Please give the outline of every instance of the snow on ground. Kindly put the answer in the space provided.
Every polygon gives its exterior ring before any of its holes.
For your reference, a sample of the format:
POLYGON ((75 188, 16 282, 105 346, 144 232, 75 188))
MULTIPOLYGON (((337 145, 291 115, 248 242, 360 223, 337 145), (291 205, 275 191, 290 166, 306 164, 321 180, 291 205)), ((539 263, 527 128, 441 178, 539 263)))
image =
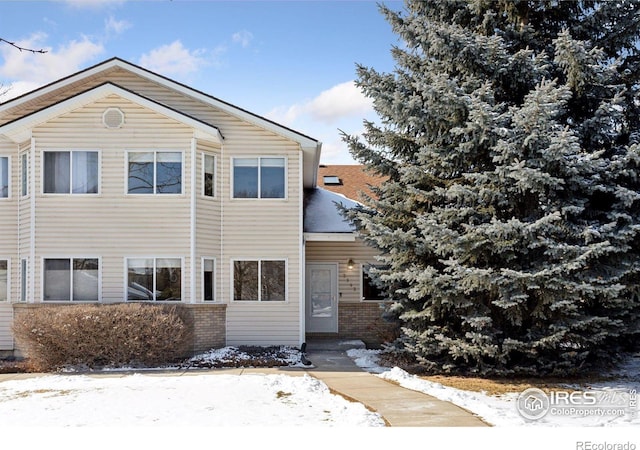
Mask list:
POLYGON ((351 349, 346 352, 355 361, 358 366, 383 378, 397 383, 403 387, 428 394, 442 400, 448 401, 476 414, 494 426, 539 426, 550 427, 559 426, 582 427, 605 426, 640 426, 640 413, 636 404, 635 408, 627 408, 630 392, 636 393, 640 385, 640 354, 630 358, 616 373, 617 377, 611 381, 590 384, 587 389, 577 386, 567 386, 568 390, 573 388, 578 390, 590 392, 593 398, 600 402, 617 402, 626 409, 619 414, 612 416, 593 414, 588 416, 581 407, 573 412, 564 408, 558 408, 569 414, 552 414, 552 409, 543 417, 536 420, 525 419, 517 410, 516 405, 519 394, 508 394, 500 396, 493 396, 483 393, 460 390, 422 379, 396 367, 390 368, 381 367, 378 363, 379 350, 351 349))
POLYGON ((0 426, 18 426, 31 423, 41 426, 285 426, 384 426, 383 420, 376 414, 369 411, 361 404, 350 402, 339 396, 331 394, 325 384, 307 375, 299 376, 250 374, 236 375, 194 373, 175 376, 165 376, 154 374, 139 374, 97 378, 85 375, 54 375, 0 383, 0 426))
MULTIPOLYGON (((230 444, 242 448, 258 448, 270 443, 281 448, 319 447, 342 448, 348 444, 368 449, 396 448, 399 442, 422 442, 424 448, 472 448, 476 450, 531 449, 549 448, 587 450, 640 449, 632 427, 640 424, 637 417, 626 416, 610 422, 600 417, 575 418, 546 416, 538 421, 527 421, 516 412, 516 394, 498 397, 455 389, 427 381, 396 368, 382 368, 378 362, 379 352, 370 350, 349 350, 348 354, 363 369, 408 388, 423 392, 458 405, 477 414, 495 427, 488 428, 466 428, 462 434, 447 428, 385 428, 382 418, 361 405, 332 394, 324 383, 307 375, 265 374, 238 372, 189 370, 184 367, 167 369, 170 375, 156 371, 103 371, 99 378, 88 374, 61 374, 0 381, 0 434, 4 431, 1 445, 11 448, 29 444, 29 448, 62 448, 63 443, 73 448, 85 445, 95 449, 132 448, 138 446, 157 450, 196 445, 211 447, 230 444), (635 443, 635 447, 600 446, 610 443, 635 443)), ((187 364, 192 367, 218 367, 222 365, 263 363, 265 357, 285 365, 296 365, 300 359, 300 352, 283 349, 266 355, 256 351, 246 355, 236 348, 226 348, 201 354, 187 364)), ((640 369, 640 358, 636 358, 620 371, 618 381, 591 385, 590 390, 607 393, 637 388, 640 369)))

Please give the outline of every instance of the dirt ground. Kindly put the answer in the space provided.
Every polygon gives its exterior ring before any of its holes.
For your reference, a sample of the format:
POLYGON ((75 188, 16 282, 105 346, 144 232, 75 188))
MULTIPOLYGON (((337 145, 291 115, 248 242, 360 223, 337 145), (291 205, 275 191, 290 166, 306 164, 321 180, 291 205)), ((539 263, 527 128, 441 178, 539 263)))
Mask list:
POLYGON ((546 379, 524 378, 500 379, 490 379, 470 377, 448 376, 437 375, 435 376, 421 376, 420 378, 446 386, 468 391, 483 392, 489 395, 500 395, 510 393, 519 393, 529 388, 535 387, 547 392, 555 390, 566 390, 568 385, 583 385, 597 381, 592 378, 586 379, 570 379, 552 378, 546 379))

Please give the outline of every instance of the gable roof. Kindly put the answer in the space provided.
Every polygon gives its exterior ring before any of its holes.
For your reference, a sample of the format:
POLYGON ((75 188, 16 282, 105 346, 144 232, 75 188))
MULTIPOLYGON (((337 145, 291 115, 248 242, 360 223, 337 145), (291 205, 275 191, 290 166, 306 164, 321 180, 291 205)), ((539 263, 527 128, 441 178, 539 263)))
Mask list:
POLYGON ((303 153, 303 175, 305 188, 315 186, 322 144, 321 142, 306 135, 205 93, 121 59, 114 57, 15 98, 0 104, 0 117, 12 112, 16 113, 24 106, 40 98, 59 92, 64 88, 95 76, 117 69, 126 70, 138 76, 211 106, 228 114, 290 140, 298 143, 303 153))
POLYGON ((14 142, 19 143, 29 138, 30 129, 53 118, 111 95, 116 95, 165 116, 190 126, 195 129, 199 138, 213 141, 220 144, 224 139, 217 128, 174 109, 166 106, 112 83, 108 82, 97 86, 37 111, 31 113, 0 126, 0 134, 5 136, 14 142))
POLYGON ((317 177, 317 186, 322 188, 345 196, 353 200, 359 201, 363 200, 361 192, 369 196, 375 196, 369 187, 374 186, 380 186, 387 178, 368 171, 364 165, 320 165, 317 177), (334 177, 338 180, 334 179, 330 180, 324 177, 334 177))

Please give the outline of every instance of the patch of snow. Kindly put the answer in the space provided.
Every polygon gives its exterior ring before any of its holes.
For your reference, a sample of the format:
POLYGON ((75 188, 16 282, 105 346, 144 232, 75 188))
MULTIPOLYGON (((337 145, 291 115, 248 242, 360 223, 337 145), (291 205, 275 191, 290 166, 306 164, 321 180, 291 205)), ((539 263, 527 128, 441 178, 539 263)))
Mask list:
POLYGON ((58 427, 111 426, 127 427, 136 426, 288 426, 375 427, 385 426, 380 416, 367 410, 362 404, 351 402, 331 393, 324 383, 307 375, 299 376, 251 374, 239 375, 228 375, 217 373, 166 376, 139 374, 114 377, 94 377, 83 375, 53 375, 20 380, 11 380, 0 383, 0 415, 3 427, 22 426, 29 424, 58 427))
MULTIPOLYGON (((519 413, 516 406, 519 393, 492 396, 484 393, 461 390, 426 380, 411 374, 397 367, 392 368, 379 366, 379 351, 354 349, 346 351, 358 366, 385 379, 398 383, 400 386, 427 394, 442 400, 450 402, 478 415, 491 425, 502 427, 519 426, 536 427, 534 426, 552 427, 565 426, 569 427, 636 426, 640 425, 640 412, 636 404, 635 408, 626 408, 623 414, 612 416, 593 414, 548 414, 537 420, 526 419, 519 413)), ((596 382, 587 386, 566 386, 570 388, 590 392, 600 401, 607 401, 618 398, 626 403, 630 392, 637 392, 640 379, 640 354, 629 358, 626 364, 613 374, 615 378, 605 382, 596 382)))

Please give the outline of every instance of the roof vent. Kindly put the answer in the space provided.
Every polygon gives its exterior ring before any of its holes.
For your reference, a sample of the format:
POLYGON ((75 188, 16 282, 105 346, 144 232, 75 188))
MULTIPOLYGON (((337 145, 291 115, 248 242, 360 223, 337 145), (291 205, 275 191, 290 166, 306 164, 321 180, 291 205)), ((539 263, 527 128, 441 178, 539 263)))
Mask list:
POLYGON ((103 114, 103 123, 106 128, 113 129, 117 129, 122 127, 124 123, 124 118, 125 120, 124 114, 120 109, 116 108, 107 108, 103 114))

